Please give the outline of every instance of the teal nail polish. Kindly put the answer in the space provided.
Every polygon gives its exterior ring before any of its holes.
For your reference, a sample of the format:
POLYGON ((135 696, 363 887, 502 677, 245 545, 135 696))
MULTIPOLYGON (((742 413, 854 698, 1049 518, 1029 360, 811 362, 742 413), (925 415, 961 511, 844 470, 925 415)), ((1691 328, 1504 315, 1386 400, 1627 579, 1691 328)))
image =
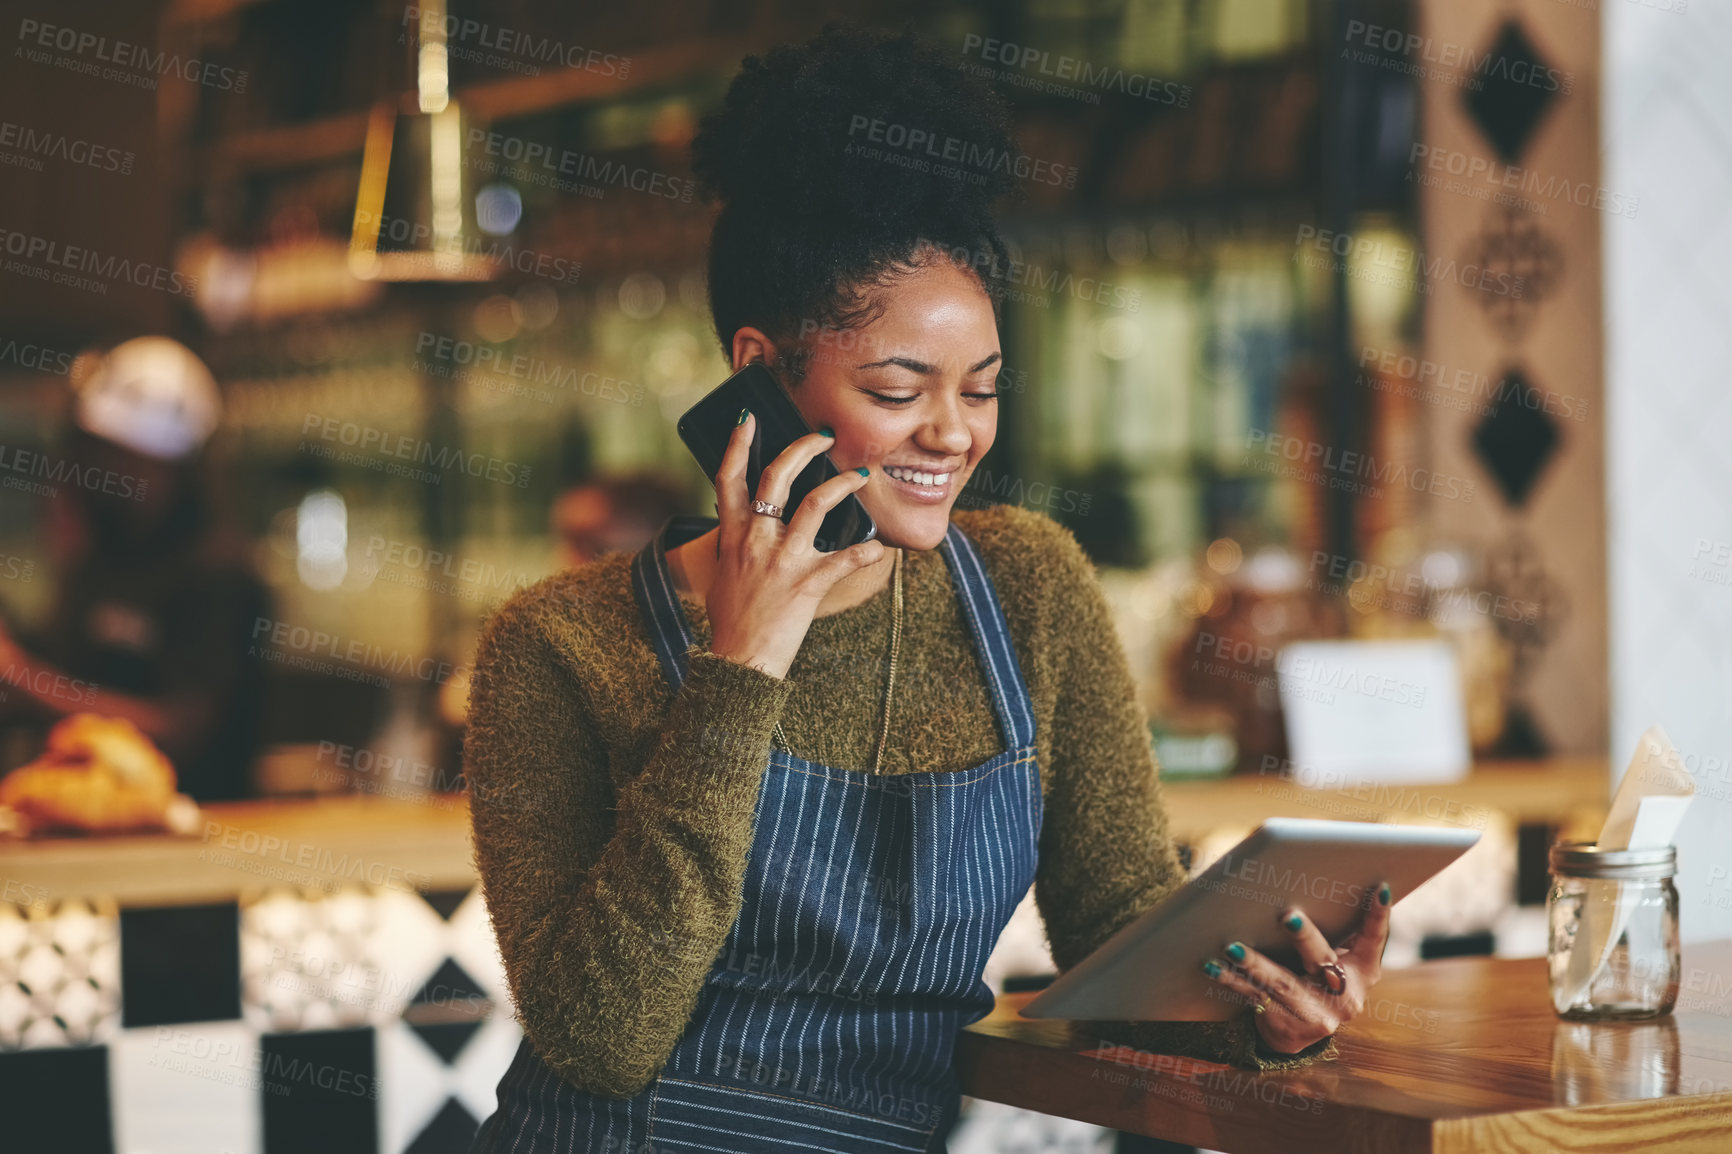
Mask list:
POLYGON ((1222 967, 1212 959, 1207 961, 1203 965, 1203 970, 1207 976, 1213 979, 1218 979, 1222 971, 1222 967))
POLYGON ((749 408, 742 408, 736 422, 736 425, 742 425, 745 421, 750 412, 749 408))
POLYGON ((870 476, 869 468, 864 466, 860 466, 855 469, 861 476, 866 477, 870 476))
POLYGON ((1298 932, 1301 928, 1303 924, 1303 917, 1296 913, 1284 919, 1283 923, 1288 930, 1292 932, 1298 932))
POLYGON ((1226 945, 1225 952, 1234 962, 1240 962, 1244 961, 1246 954, 1246 950, 1242 943, 1236 941, 1226 945))
POLYGON ((825 437, 834 439, 835 435, 834 430, 827 426, 819 430, 820 435, 825 437))
POLYGON ((1378 893, 1378 899, 1381 905, 1386 906, 1390 904, 1392 895, 1390 887, 1387 883, 1383 883, 1380 887, 1378 893))

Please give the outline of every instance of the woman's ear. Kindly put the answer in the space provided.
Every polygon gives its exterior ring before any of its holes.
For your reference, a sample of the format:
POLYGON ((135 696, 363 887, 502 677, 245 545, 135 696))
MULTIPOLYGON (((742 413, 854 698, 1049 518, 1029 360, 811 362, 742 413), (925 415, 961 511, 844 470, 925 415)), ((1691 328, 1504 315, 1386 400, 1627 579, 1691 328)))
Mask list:
POLYGON ((732 370, 736 372, 748 364, 758 360, 772 366, 776 361, 776 350, 774 342, 762 330, 745 325, 735 332, 732 344, 732 370))

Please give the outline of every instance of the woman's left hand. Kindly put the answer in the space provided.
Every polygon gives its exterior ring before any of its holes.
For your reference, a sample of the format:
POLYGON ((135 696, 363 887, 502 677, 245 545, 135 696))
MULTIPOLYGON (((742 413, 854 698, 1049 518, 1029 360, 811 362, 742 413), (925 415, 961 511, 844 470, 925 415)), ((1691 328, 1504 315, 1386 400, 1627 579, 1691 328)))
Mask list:
POLYGON ((1298 950, 1304 969, 1304 977, 1240 942, 1228 943, 1223 956, 1203 963, 1206 974, 1265 1010, 1256 1016, 1256 1030, 1269 1048, 1283 1054, 1295 1053, 1330 1036, 1365 1008, 1368 991, 1381 978, 1381 958, 1388 938, 1391 891, 1384 883, 1369 895, 1357 927, 1333 947, 1298 907, 1282 910, 1277 917, 1298 950))

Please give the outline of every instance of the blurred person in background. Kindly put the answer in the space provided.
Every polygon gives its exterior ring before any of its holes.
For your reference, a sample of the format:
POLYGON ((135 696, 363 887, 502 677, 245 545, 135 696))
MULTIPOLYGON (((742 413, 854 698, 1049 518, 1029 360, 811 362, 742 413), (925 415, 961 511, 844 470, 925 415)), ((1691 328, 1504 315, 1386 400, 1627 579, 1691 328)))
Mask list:
POLYGON ((678 488, 657 473, 640 472, 630 474, 593 477, 563 490, 553 502, 550 518, 560 565, 567 568, 583 565, 612 550, 637 551, 678 511, 682 496, 678 488))
MULTIPOLYGON (((647 543, 680 507, 682 495, 679 488, 658 473, 644 471, 627 474, 595 476, 562 488, 551 506, 549 520, 555 543, 556 564, 561 568, 579 567, 611 551, 635 551, 647 543)), ((470 668, 466 665, 441 685, 438 697, 438 741, 449 765, 460 765, 462 732, 467 720, 470 686, 470 668)), ((464 646, 473 659, 473 637, 464 646)))
POLYGON ((55 465, 57 483, 50 508, 50 543, 59 579, 54 605, 40 631, 20 638, 0 622, 0 666, 8 722, 43 731, 63 715, 85 712, 129 720, 174 763, 180 791, 202 801, 248 797, 263 703, 263 664, 250 653, 253 623, 269 614, 269 594, 251 570, 243 543, 219 530, 203 472, 204 447, 220 421, 221 398, 207 367, 186 347, 164 337, 140 337, 110 350, 80 387, 55 465))

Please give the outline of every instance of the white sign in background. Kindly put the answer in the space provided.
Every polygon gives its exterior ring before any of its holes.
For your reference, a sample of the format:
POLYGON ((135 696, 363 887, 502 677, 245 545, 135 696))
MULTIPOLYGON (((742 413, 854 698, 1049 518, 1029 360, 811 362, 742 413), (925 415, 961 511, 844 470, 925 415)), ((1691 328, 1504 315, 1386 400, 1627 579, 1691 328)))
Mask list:
POLYGON ((1282 650, 1277 665, 1290 759, 1309 779, 1348 787, 1365 783, 1444 783, 1462 780, 1471 769, 1471 756, 1458 667, 1453 649, 1444 640, 1315 641, 1290 644, 1282 650))

